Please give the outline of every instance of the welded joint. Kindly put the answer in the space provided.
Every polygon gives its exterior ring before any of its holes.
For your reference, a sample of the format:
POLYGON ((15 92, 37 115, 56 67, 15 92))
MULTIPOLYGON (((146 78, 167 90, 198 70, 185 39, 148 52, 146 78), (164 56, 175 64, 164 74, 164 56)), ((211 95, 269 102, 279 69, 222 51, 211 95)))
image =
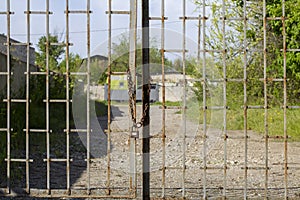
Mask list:
POLYGON ((51 15, 54 13, 50 11, 24 11, 24 14, 40 14, 51 15))
POLYGON ((0 15, 14 15, 16 13, 14 12, 8 11, 10 12, 5 11, 4 12, 0 12, 0 15))

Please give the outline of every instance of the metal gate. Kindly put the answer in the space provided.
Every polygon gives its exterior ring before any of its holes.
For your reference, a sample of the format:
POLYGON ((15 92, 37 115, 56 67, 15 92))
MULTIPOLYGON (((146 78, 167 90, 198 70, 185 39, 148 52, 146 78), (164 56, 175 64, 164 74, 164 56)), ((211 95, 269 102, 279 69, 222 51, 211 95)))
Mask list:
MULTIPOLYGON (((118 3, 126 5, 129 10, 115 10, 113 0, 103 1, 83 1, 81 9, 72 9, 72 0, 61 1, 60 8, 51 0, 44 0, 45 10, 37 10, 34 0, 23 0, 24 13, 16 13, 13 8, 21 2, 12 0, 2 0, 0 23, 5 28, 1 46, 0 97, 0 110, 6 121, 0 123, 1 148, 5 150, 5 158, 0 161, 2 173, 0 181, 0 197, 32 197, 49 198, 53 197, 76 198, 147 199, 152 198, 156 199, 259 198, 300 198, 298 142, 290 143, 288 133, 288 113, 290 109, 300 109, 295 105, 290 105, 288 101, 287 52, 298 53, 299 49, 287 49, 285 1, 281 4, 282 16, 267 16, 265 0, 258 2, 262 7, 260 18, 253 15, 249 6, 252 3, 245 0, 239 2, 242 16, 230 16, 229 12, 237 2, 225 1, 168 1, 126 0, 118 3), (93 101, 92 59, 93 38, 102 37, 101 32, 107 32, 107 42, 100 46, 102 52, 107 50, 106 66, 107 84, 107 116, 97 116, 98 103, 93 101), (273 77, 269 76, 268 41, 268 22, 277 21, 282 22, 282 48, 277 49, 282 53, 282 77, 273 77), (281 135, 275 136, 269 133, 269 127, 273 125, 269 120, 268 113, 270 108, 269 93, 270 84, 278 84, 282 89, 282 114, 283 126, 281 135), (122 29, 127 35, 129 64, 127 72, 114 71, 112 66, 116 59, 113 55, 113 47, 116 42, 113 32, 122 29), (45 66, 44 70, 35 65, 32 32, 35 27, 33 20, 45 20, 45 66), (241 131, 231 131, 228 127, 235 119, 228 119, 229 105, 231 100, 228 90, 231 86, 242 87, 243 94, 239 106, 243 113, 241 131), (71 62, 73 41, 71 28, 80 26, 85 37, 86 59, 82 60, 80 70, 72 71, 71 62), (127 79, 129 100, 127 104, 111 101, 112 86, 111 77, 115 75, 126 75, 127 79), (161 70, 159 76, 161 104, 149 104, 150 89, 151 68, 157 64, 161 70), (51 46, 62 46, 65 51, 65 71, 59 75, 51 69, 51 46), (248 42, 248 27, 257 18, 262 21, 261 44, 253 48, 248 42), (65 22, 63 42, 51 42, 51 18, 56 15, 65 22), (264 127, 261 136, 249 129, 249 114, 253 110, 261 110, 264 117, 264 127), (11 30, 13 15, 24 14, 24 42, 19 42, 11 38, 19 35, 11 30), (151 64, 150 53, 150 33, 156 33, 159 39, 158 45, 161 61, 151 64), (249 59, 253 52, 261 55, 261 73, 259 78, 248 72, 249 59), (250 81, 257 81, 262 87, 261 94, 263 100, 260 105, 251 105, 250 81), (228 75, 229 62, 236 56, 232 51, 242 56, 239 64, 240 76, 233 77, 228 75), (168 55, 181 59, 180 71, 171 78, 166 59, 168 55), (127 28, 113 28, 113 18, 121 15, 120 22, 127 16, 129 24, 127 28), (62 87, 56 81, 58 76, 63 79, 63 96, 52 96, 54 87, 62 87), (138 83, 142 83, 143 99, 142 104, 136 103, 136 89, 138 83), (190 76, 187 72, 189 65, 195 65, 202 77, 190 76), (181 8, 176 21, 169 22, 168 13, 177 8, 181 8), (39 85, 44 88, 43 98, 41 102, 34 101, 39 85), (108 20, 93 18, 93 13, 102 12, 104 7, 108 20), (229 31, 239 38, 240 47, 230 43, 229 31), (84 18, 86 24, 70 24, 74 15, 84 18), (214 45, 212 29, 217 31, 220 43, 214 45), (94 19, 103 29, 99 31, 91 29, 94 19), (238 34, 230 25, 238 22, 241 28, 238 34), (137 60, 139 49, 142 53, 142 66, 138 66, 137 60), (179 30, 168 30, 172 24, 181 25, 179 30), (188 58, 194 50, 196 59, 193 64, 188 58), (173 95, 176 105, 170 105, 168 98, 173 95), (33 121, 43 117, 40 124, 32 126, 33 121), (43 108, 43 112, 35 111, 36 103, 43 108), (63 121, 65 128, 57 130, 57 125, 63 121), (56 116, 60 109, 64 109, 64 116, 56 116), (137 46, 140 33, 142 47, 137 46), (216 12, 219 8, 218 18, 212 17, 216 12), (216 68, 216 63, 222 63, 221 67, 216 68), (155 12, 158 16, 148 16, 155 12), (24 116, 21 120, 15 116, 24 116), (194 28, 191 34, 191 23, 194 28)), ((81 47, 83 42, 76 39, 81 47)))

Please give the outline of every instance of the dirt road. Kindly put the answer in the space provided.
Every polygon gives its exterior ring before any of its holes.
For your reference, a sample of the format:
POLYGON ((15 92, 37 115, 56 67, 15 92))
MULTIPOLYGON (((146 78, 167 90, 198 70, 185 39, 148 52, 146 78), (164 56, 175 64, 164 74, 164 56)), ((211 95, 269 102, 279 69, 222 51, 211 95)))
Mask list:
MULTIPOLYGON (((161 136, 162 130, 162 110, 157 106, 151 106, 151 164, 151 191, 152 197, 162 197, 162 183, 163 153, 165 149, 165 193, 167 197, 180 198, 183 192, 182 188, 185 187, 185 196, 189 199, 198 199, 202 197, 205 189, 208 198, 221 198, 226 187, 226 196, 230 199, 239 199, 244 197, 245 188, 247 185, 247 197, 262 199, 265 194, 265 184, 267 180, 268 195, 271 199, 284 197, 285 191, 284 158, 284 143, 279 141, 269 140, 268 148, 265 147, 265 139, 260 135, 248 130, 247 151, 245 155, 245 139, 243 131, 228 131, 228 138, 225 142, 222 130, 208 127, 206 142, 204 144, 203 133, 203 125, 198 123, 194 120, 188 119, 185 123, 179 110, 173 109, 166 110, 166 141, 164 149, 161 136), (266 149, 268 157, 267 162, 269 170, 266 171, 266 149), (184 148, 184 131, 187 145, 184 148), (247 174, 244 173, 247 165, 247 174), (185 163, 185 171, 182 169, 185 163), (185 155, 185 162, 182 161, 185 155), (226 171, 223 169, 226 164, 226 171)), ((107 137, 104 132, 107 127, 107 117, 97 118, 92 114, 92 132, 90 140, 91 163, 88 169, 86 160, 87 156, 86 149, 86 132, 72 134, 70 140, 70 156, 72 160, 70 167, 71 184, 72 194, 86 193, 89 181, 93 195, 105 195, 105 188, 108 184, 107 179, 108 148, 107 137)), ((129 126, 130 122, 127 105, 112 106, 111 140, 110 167, 110 183, 112 195, 129 195, 131 167, 130 162, 129 126)), ((300 198, 300 159, 299 155, 300 149, 300 142, 288 143, 288 167, 287 176, 288 196, 292 198, 300 198)), ((31 165, 30 172, 30 182, 32 191, 43 191, 47 188, 46 181, 46 164, 43 160, 46 155, 43 148, 35 147, 42 152, 30 154, 34 161, 31 165)), ((66 172, 66 162, 52 162, 51 167, 51 189, 65 190, 67 177, 66 172)), ((51 158, 65 158, 66 146, 65 136, 60 133, 61 140, 51 145, 51 158)), ((138 196, 140 195, 141 181, 141 131, 140 138, 136 140, 136 152, 130 152, 135 155, 136 161, 138 196)), ((25 176, 15 183, 15 187, 25 187, 25 176)), ((141 108, 139 107, 137 118, 141 118, 141 108)), ((5 179, 1 180, 1 187, 5 187, 5 179)), ((25 166, 20 166, 20 170, 25 170, 25 166)))

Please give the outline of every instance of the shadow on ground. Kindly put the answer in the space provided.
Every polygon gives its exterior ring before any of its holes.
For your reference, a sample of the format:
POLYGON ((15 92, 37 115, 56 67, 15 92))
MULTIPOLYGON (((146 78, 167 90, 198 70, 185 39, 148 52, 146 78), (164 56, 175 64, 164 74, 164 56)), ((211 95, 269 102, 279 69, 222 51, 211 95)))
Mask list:
MULTIPOLYGON (((70 182, 71 188, 87 169, 87 125, 86 108, 73 105, 73 110, 74 123, 69 138, 69 144, 67 144, 67 133, 63 130, 49 134, 49 145, 47 145, 47 138, 45 133, 30 133, 29 144, 30 159, 34 159, 30 164, 29 176, 30 178, 30 188, 34 189, 43 190, 47 190, 47 150, 49 158, 58 160, 50 162, 50 189, 67 189, 67 162, 62 159, 67 159, 67 145, 69 145, 69 155, 72 160, 70 163, 70 182), (60 160, 60 162, 55 162, 60 160)), ((105 131, 107 128, 107 113, 106 115, 101 111, 99 117, 99 109, 103 109, 105 113, 105 104, 97 102, 95 104, 91 104, 90 126, 92 130, 90 134, 90 158, 101 158, 107 155, 107 138, 105 131)), ((25 163, 19 162, 11 162, 11 191, 17 195, 24 195, 26 186, 26 167, 25 163)), ((4 159, 0 161, 0 167, 1 171, 0 178, 0 199, 5 199, 5 189, 7 186, 7 163, 4 159)), ((26 153, 25 148, 22 150, 18 149, 12 141, 11 158, 26 158, 26 153)), ((123 115, 123 113, 115 106, 112 118, 123 115)), ((5 140, 1 140, 0 142, 2 146, 6 146, 6 137, 5 140)), ((22 143, 25 145, 26 138, 24 137, 22 143)), ((0 134, 6 134, 6 132, 1 132, 0 134)), ((86 184, 81 186, 85 188, 86 184)))

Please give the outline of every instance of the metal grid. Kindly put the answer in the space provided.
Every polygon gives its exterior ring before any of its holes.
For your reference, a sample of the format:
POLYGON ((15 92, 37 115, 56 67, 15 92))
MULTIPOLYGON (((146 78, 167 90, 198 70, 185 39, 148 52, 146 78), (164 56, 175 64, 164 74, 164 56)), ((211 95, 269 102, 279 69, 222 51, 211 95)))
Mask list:
MULTIPOLYGON (((186 20, 198 20, 198 64, 202 55, 202 68, 203 98, 202 110, 203 114, 203 132, 201 137, 203 141, 202 154, 203 166, 197 166, 203 170, 202 182, 197 184, 201 195, 206 200, 209 196, 209 188, 207 182, 210 171, 223 170, 222 198, 226 198, 232 189, 228 185, 228 177, 227 154, 228 140, 233 139, 228 136, 227 123, 227 111, 228 107, 227 96, 227 85, 231 82, 237 82, 243 84, 244 97, 243 101, 244 121, 244 164, 242 168, 244 172, 243 196, 245 200, 249 197, 248 175, 250 170, 265 170, 264 197, 269 198, 269 157, 268 106, 268 86, 269 78, 267 72, 267 21, 272 20, 281 20, 283 32, 283 69, 284 74, 282 78, 274 80, 283 82, 283 113, 284 125, 283 129, 284 163, 284 196, 287 200, 289 195, 288 176, 288 153, 287 110, 298 106, 288 106, 287 97, 287 76, 286 55, 288 51, 300 51, 296 49, 287 49, 286 45, 285 8, 285 0, 282 1, 282 17, 267 18, 266 11, 266 0, 263 1, 263 23, 264 27, 263 54, 263 63, 264 105, 256 105, 252 106, 248 104, 247 82, 248 78, 247 69, 247 34, 248 19, 247 10, 247 1, 243 0, 243 17, 239 19, 227 19, 226 12, 225 0, 222 1, 222 15, 223 49, 211 50, 207 48, 207 11, 207 6, 202 6, 202 16, 192 17, 186 16, 186 1, 182 0, 182 17, 178 18, 182 21, 182 50, 165 50, 165 19, 165 1, 161 0, 161 17, 152 17, 146 20, 161 20, 162 90, 162 161, 161 198, 167 198, 166 189, 166 170, 173 170, 166 167, 166 140, 168 136, 166 130, 166 107, 165 87, 165 52, 178 52, 182 54, 183 72, 184 81, 182 114, 183 120, 182 143, 181 189, 181 198, 189 197, 186 191, 186 157, 186 108, 187 104, 186 89, 186 52, 186 20), (242 20, 244 29, 243 58, 243 78, 228 80, 227 75, 226 57, 228 49, 225 36, 226 23, 231 20, 242 20), (249 137, 247 128, 248 122, 248 109, 264 109, 265 135, 264 139, 265 155, 265 167, 249 166, 248 161, 249 137), (224 163, 222 167, 208 165, 207 159, 207 140, 209 136, 207 130, 207 112, 210 108, 223 110, 223 124, 222 137, 224 141, 223 145, 224 163), (209 52, 221 53, 223 61, 223 80, 209 80, 221 82, 223 87, 223 105, 209 107, 207 103, 207 62, 207 56, 209 52), (200 38, 200 31, 202 38, 202 46, 200 38)), ((86 10, 69 10, 69 0, 66 0, 65 21, 66 19, 66 34, 65 43, 53 44, 49 42, 49 23, 52 13, 49 9, 50 0, 46 0, 46 11, 31 11, 30 0, 27 0, 27 8, 25 12, 27 19, 27 41, 23 44, 15 44, 10 41, 11 31, 10 19, 13 13, 10 8, 11 0, 6 0, 7 10, 0 13, 6 16, 7 26, 7 71, 0 74, 7 77, 7 96, 4 100, 7 104, 7 127, 0 129, 2 132, 6 130, 7 136, 7 184, 6 195, 11 194, 11 162, 21 162, 26 164, 26 191, 29 195, 31 190, 29 166, 32 161, 29 156, 30 145, 29 140, 31 134, 41 132, 46 134, 46 156, 44 160, 47 164, 47 184, 46 193, 42 195, 46 197, 53 196, 50 185, 50 163, 55 162, 66 162, 67 185, 64 196, 73 197, 70 180, 70 134, 80 130, 70 129, 70 104, 72 100, 69 93, 70 83, 70 75, 85 75, 87 80, 87 91, 89 91, 90 83, 90 59, 91 55, 90 24, 91 9, 89 0, 86 4, 86 10), (86 27, 87 33, 87 71, 82 74, 77 74, 69 69, 70 40, 69 35, 69 14, 85 14, 87 19, 86 27), (47 38, 46 45, 46 72, 30 72, 30 65, 31 27, 30 18, 32 14, 46 15, 46 34, 47 38), (66 159, 52 159, 50 153, 50 103, 66 103, 66 159), (50 45, 61 45, 66 47, 66 71, 65 75, 66 83, 66 99, 50 99, 49 89, 50 89, 49 49, 50 45), (31 129, 29 124, 30 94, 29 80, 31 76, 45 76, 46 82, 46 99, 44 100, 46 109, 46 128, 42 130, 31 129), (23 45, 27 47, 26 90, 26 99, 11 99, 11 49, 12 45, 23 45), (11 103, 26 103, 26 126, 24 130, 26 137, 26 154, 25 159, 11 157, 11 136, 12 132, 11 121, 11 103)), ((111 77, 113 73, 111 69, 112 55, 112 14, 130 14, 130 63, 129 70, 131 74, 136 74, 136 60, 137 0, 130 0, 131 11, 112 11, 112 0, 108 0, 108 96, 108 115, 107 142, 111 145, 111 106, 110 93, 111 77)), ((89 93, 87 93, 86 115, 87 119, 86 129, 87 139, 87 157, 86 162, 88 176, 86 186, 87 192, 80 197, 120 198, 120 194, 116 196, 111 195, 111 168, 110 145, 107 146, 107 168, 106 195, 92 195, 90 181, 90 171, 92 159, 90 152, 90 137, 91 131, 90 116, 89 93)), ((130 137, 130 194, 122 198, 137 198, 137 193, 136 154, 137 138, 130 137)), ((136 102, 133 101, 134 116, 136 117, 136 102)), ((202 0, 202 5, 206 5, 206 0, 202 0)), ((135 119, 132 123, 137 123, 135 119)), ((150 195, 148 191, 145 195, 150 195)))

